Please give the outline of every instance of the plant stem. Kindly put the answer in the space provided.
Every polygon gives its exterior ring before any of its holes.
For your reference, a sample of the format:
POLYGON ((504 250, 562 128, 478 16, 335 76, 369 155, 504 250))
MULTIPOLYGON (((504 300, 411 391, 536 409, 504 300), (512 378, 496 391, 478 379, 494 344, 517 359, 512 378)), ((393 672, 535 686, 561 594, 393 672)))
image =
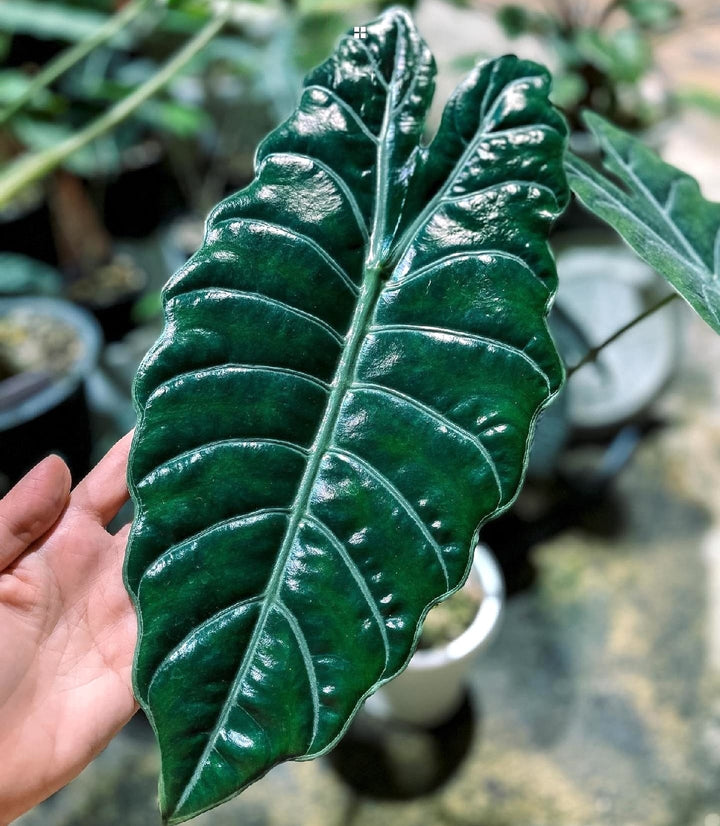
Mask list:
POLYGON ((74 153, 115 127, 164 86, 219 32, 231 16, 232 4, 228 3, 226 7, 215 15, 205 26, 178 51, 149 79, 107 111, 76 133, 48 149, 24 155, 12 163, 0 177, 0 210, 6 205, 28 184, 47 175, 74 153))
POLYGON ((622 6, 622 0, 611 0, 611 2, 607 3, 599 16, 596 24, 596 28, 602 28, 614 11, 622 6))
POLYGON ((581 360, 571 367, 567 369, 566 374, 567 380, 583 366, 596 360, 601 351, 611 344, 632 328, 668 304, 675 299, 679 297, 679 293, 673 292, 664 297, 658 302, 624 325, 614 333, 598 345, 590 349, 581 360))
POLYGON ((41 70, 23 92, 0 113, 0 124, 5 123, 27 104, 37 92, 49 85, 62 74, 85 57, 94 49, 111 38, 154 2, 154 0, 133 0, 97 28, 95 32, 85 40, 79 42, 62 52, 41 70))

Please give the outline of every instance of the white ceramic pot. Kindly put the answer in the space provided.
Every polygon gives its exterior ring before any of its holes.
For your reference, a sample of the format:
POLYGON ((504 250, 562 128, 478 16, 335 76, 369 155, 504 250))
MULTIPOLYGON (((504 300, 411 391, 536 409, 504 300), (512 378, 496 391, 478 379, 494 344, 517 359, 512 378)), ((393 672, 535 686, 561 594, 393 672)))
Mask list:
MULTIPOLYGON (((680 354, 682 302, 674 302, 629 330, 604 350, 595 364, 586 365, 571 378, 566 389, 567 417, 574 430, 593 432, 616 428, 642 414, 661 392, 676 368, 680 354)), ((581 237, 567 233, 557 259, 559 282, 557 304, 583 331, 590 345, 597 346, 627 323, 655 304, 668 293, 667 285, 625 245, 581 237)), ((571 365, 588 349, 584 344, 575 354, 566 354, 571 365)))
POLYGON ((467 685, 467 677, 477 657, 488 645, 498 629, 505 599, 502 575, 495 559, 484 545, 477 544, 473 564, 465 588, 480 588, 483 595, 473 622, 461 635, 442 647, 416 651, 402 674, 381 688, 366 701, 365 710, 373 716, 431 727, 448 720, 461 705, 467 685))

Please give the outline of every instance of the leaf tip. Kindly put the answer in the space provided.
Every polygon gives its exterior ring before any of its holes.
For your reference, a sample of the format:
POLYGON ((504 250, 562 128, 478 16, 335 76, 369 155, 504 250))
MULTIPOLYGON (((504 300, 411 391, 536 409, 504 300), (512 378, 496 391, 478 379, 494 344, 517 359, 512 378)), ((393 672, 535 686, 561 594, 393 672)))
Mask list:
POLYGON ((388 18, 389 19, 402 19, 414 28, 415 24, 413 19, 407 8, 399 4, 395 4, 382 11, 379 16, 380 19, 388 18))
POLYGON ((161 807, 161 818, 162 826, 176 826, 189 818, 191 816, 179 813, 177 807, 167 808, 169 807, 161 807))

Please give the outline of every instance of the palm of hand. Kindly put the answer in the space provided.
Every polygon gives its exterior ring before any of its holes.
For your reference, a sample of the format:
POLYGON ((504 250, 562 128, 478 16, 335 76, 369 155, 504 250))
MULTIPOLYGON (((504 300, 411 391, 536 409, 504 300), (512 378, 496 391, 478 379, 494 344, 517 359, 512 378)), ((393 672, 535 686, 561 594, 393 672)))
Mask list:
POLYGON ((136 635, 136 618, 122 581, 122 561, 129 525, 113 536, 104 528, 127 498, 125 468, 129 438, 124 438, 70 495, 68 468, 55 456, 35 468, 0 503, 0 625, 3 641, 0 651, 0 753, 5 757, 0 786, 0 820, 14 818, 73 778, 107 743, 136 710, 130 675, 136 635))

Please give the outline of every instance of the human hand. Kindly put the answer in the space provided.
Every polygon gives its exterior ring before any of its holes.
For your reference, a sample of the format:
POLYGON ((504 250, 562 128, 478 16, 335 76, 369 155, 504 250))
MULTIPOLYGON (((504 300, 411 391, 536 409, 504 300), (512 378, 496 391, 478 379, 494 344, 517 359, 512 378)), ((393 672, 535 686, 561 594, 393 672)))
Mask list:
POLYGON ((137 709, 131 686, 131 667, 137 631, 135 614, 122 581, 122 565, 129 524, 113 536, 104 528, 128 498, 125 475, 131 433, 118 442, 71 494, 69 469, 59 457, 52 455, 36 466, 0 501, 0 756, 0 823, 8 823, 74 778, 106 745, 137 709))

